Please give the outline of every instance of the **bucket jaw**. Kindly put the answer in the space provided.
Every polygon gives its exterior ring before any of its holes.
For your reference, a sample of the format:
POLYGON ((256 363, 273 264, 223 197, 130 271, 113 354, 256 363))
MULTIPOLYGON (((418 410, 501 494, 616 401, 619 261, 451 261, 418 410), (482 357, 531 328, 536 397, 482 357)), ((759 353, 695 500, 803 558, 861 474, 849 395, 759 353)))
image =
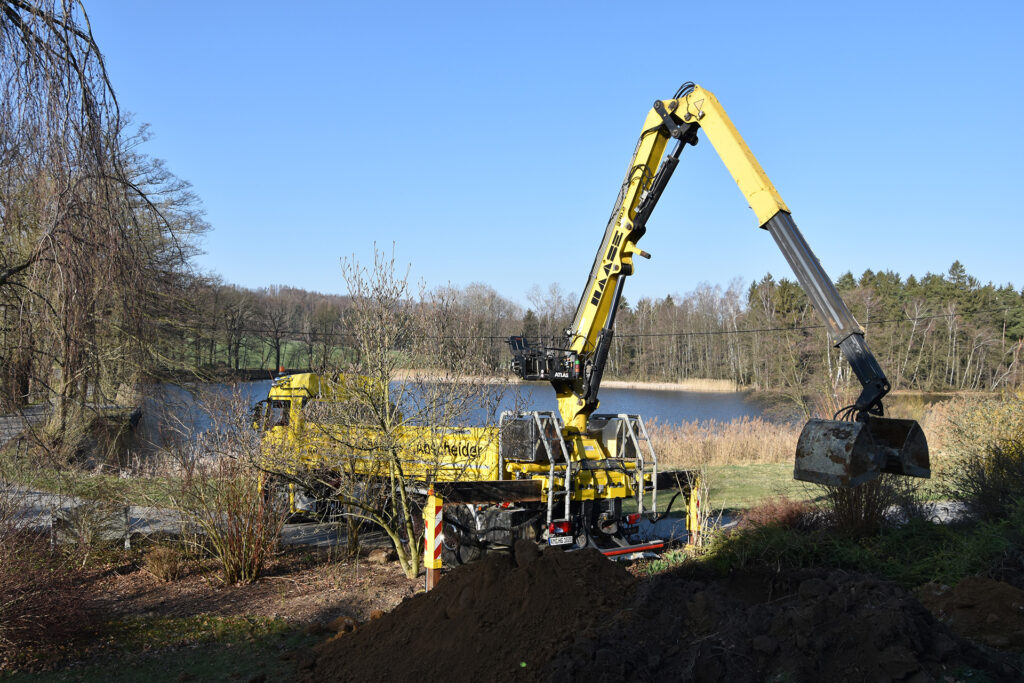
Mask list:
POLYGON ((865 415, 857 421, 811 420, 803 428, 797 444, 794 478, 798 480, 839 487, 854 487, 873 479, 883 472, 926 478, 930 477, 930 462, 926 438, 918 423, 913 420, 884 418, 865 415))

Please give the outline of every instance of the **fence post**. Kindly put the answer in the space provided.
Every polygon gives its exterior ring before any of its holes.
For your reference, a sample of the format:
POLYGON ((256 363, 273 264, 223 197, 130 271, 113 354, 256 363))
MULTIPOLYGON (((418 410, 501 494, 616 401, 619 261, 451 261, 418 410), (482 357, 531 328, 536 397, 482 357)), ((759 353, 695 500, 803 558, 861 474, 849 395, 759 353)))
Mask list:
POLYGON ((424 511, 424 564, 426 568, 425 590, 429 591, 435 586, 440 576, 440 570, 442 566, 441 551, 441 545, 443 534, 443 499, 435 494, 432 486, 428 491, 428 496, 424 511))

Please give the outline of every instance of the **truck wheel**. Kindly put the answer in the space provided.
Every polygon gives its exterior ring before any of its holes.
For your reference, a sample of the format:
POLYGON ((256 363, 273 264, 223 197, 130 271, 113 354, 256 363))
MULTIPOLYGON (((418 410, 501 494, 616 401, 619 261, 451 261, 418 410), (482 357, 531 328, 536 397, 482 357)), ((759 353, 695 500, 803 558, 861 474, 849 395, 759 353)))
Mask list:
POLYGON ((448 540, 447 532, 442 542, 442 561, 445 566, 458 566, 476 561, 480 559, 486 554, 487 550, 484 546, 466 543, 459 540, 453 542, 448 540))
POLYGON ((442 547, 442 562, 448 566, 457 566, 478 560, 486 553, 486 546, 474 538, 475 522, 469 512, 462 506, 454 506, 445 509, 444 516, 442 547))

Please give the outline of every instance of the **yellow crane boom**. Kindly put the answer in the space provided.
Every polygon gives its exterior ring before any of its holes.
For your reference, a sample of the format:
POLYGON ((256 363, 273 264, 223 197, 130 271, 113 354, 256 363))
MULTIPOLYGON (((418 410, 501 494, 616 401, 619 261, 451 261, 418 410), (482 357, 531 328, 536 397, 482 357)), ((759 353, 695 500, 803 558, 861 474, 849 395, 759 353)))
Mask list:
POLYGON ((917 476, 929 476, 928 446, 916 421, 883 419, 882 399, 892 387, 864 340, 864 333, 792 219, 789 209, 713 93, 688 82, 669 100, 656 100, 646 119, 563 347, 535 349, 522 337, 512 337, 513 369, 525 379, 548 379, 555 388, 567 438, 587 432, 589 416, 599 407, 598 393, 613 334, 615 318, 625 278, 634 273, 634 255, 649 257, 636 244, 646 231, 646 223, 678 163, 683 147, 697 144, 697 131, 704 132, 756 215, 760 227, 770 232, 827 329, 834 344, 843 352, 863 387, 860 397, 842 415, 857 424, 811 421, 803 433, 797 455, 796 477, 827 484, 855 485, 886 471, 917 476), (676 146, 666 154, 667 145, 674 140, 676 146))

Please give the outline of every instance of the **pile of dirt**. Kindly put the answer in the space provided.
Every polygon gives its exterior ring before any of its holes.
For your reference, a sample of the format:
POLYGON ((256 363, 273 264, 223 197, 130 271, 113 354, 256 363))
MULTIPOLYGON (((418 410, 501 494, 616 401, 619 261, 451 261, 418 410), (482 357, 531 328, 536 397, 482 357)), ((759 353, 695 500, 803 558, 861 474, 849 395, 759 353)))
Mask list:
POLYGON ((870 576, 837 571, 801 571, 774 577, 736 576, 725 579, 692 579, 679 574, 662 575, 640 585, 630 609, 619 612, 595 635, 583 634, 551 661, 547 678, 610 680, 620 679, 657 680, 666 677, 700 681, 824 680, 875 681, 932 680, 963 667, 986 670, 994 680, 1013 679, 1012 673, 952 633, 935 619, 913 596, 895 584, 870 576), (643 646, 623 648, 628 642, 643 646))
POLYGON ((909 593, 894 584, 870 576, 834 571, 807 571, 768 576, 701 577, 686 569, 639 581, 595 551, 538 553, 529 543, 517 546, 516 556, 494 556, 446 575, 434 591, 408 599, 391 613, 320 645, 310 680, 559 680, 602 681, 663 679, 753 681, 768 680, 934 680, 965 667, 985 671, 992 680, 1013 680, 1015 672, 952 633, 909 593))
POLYGON ((927 584, 917 591, 920 601, 943 623, 947 625, 956 633, 994 648, 1020 650, 1024 649, 1024 592, 1004 582, 982 577, 967 577, 954 587, 937 584, 927 584))
POLYGON ((557 652, 567 646, 578 626, 594 622, 621 604, 636 580, 620 566, 608 561, 596 551, 539 553, 534 544, 520 543, 514 555, 490 555, 480 562, 457 568, 443 578, 434 590, 407 600, 385 616, 362 625, 355 633, 336 636, 318 647, 318 658, 309 680, 375 681, 380 680, 510 680, 535 673, 557 652))

